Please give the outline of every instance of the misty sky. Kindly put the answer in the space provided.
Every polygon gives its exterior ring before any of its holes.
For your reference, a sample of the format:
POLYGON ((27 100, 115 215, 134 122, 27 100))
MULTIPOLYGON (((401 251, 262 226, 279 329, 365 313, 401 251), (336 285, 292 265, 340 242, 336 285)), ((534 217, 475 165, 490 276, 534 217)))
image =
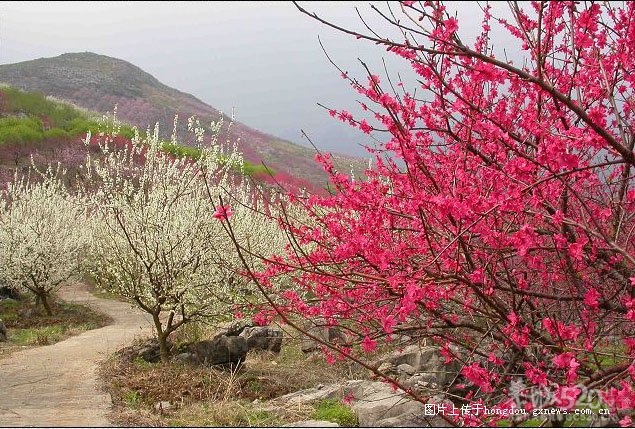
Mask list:
MULTIPOLYGON (((119 58, 133 63, 168 85, 192 94, 228 114, 234 107, 237 120, 260 130, 302 144, 308 144, 299 131, 303 128, 320 149, 360 155, 365 153, 358 145, 370 143, 369 137, 333 119, 317 103, 332 107, 353 109, 359 98, 328 61, 318 44, 318 34, 329 54, 338 65, 355 76, 364 76, 358 57, 380 72, 385 51, 376 46, 337 32, 300 13, 291 2, 159 2, 76 2, 0 2, 0 65, 71 52, 89 51, 119 58)), ((303 2, 306 8, 345 26, 362 28, 355 10, 356 4, 365 18, 379 30, 389 27, 369 9, 367 2, 303 2)), ((474 37, 480 22, 480 10, 475 3, 458 2, 451 4, 463 19, 460 34, 474 37)), ((386 59, 390 73, 407 73, 408 65, 389 56, 386 59)), ((512 41, 502 40, 500 46, 512 41)))

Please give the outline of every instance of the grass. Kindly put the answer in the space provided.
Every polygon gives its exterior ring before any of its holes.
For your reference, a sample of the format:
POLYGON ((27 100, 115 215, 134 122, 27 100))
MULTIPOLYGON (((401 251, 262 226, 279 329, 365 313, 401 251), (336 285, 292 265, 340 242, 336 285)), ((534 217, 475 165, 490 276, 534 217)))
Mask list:
POLYGON ((67 331, 67 326, 63 325, 53 325, 55 326, 40 327, 16 330, 16 332, 11 335, 12 341, 17 345, 49 345, 58 342, 64 338, 64 335, 67 331))
MULTIPOLYGON (((151 364, 139 360, 127 361, 117 354, 101 363, 100 374, 104 387, 113 397, 114 411, 111 417, 115 424, 126 426, 237 426, 248 427, 278 426, 287 423, 315 418, 332 421, 349 426, 357 425, 353 412, 346 406, 335 401, 325 401, 313 404, 271 409, 264 406, 267 400, 300 390, 314 387, 318 384, 329 384, 355 377, 360 379, 361 373, 352 375, 350 366, 344 362, 329 366, 321 356, 305 355, 301 352, 299 339, 285 338, 281 353, 277 355, 250 352, 243 367, 236 372, 224 371, 213 368, 161 363, 151 364), (172 405, 168 411, 157 410, 155 406, 160 401, 167 401, 172 405)), ((202 326, 193 327, 186 335, 197 339, 210 337, 210 333, 201 332, 202 326)), ((186 338, 174 338, 174 344, 183 343, 186 338)))
POLYGON ((137 408, 140 403, 141 403, 142 397, 140 393, 138 391, 134 390, 130 390, 126 392, 125 393, 122 398, 123 401, 128 407, 133 408, 137 408))
POLYGON ((99 132, 101 127, 98 121, 91 119, 74 107, 66 104, 49 100, 43 95, 38 93, 21 91, 14 88, 2 88, 1 90, 4 100, 3 111, 14 116, 0 118, 0 144, 13 143, 23 144, 48 139, 65 139, 85 134, 90 131, 94 134, 99 132))
POLYGON ((324 400, 316 404, 314 413, 311 416, 312 419, 334 422, 343 427, 354 427, 358 425, 357 417, 354 411, 348 406, 339 401, 331 400, 324 400))
POLYGON ((5 356, 19 348, 53 344, 84 331, 94 329, 105 326, 112 321, 109 317, 90 308, 79 304, 57 301, 52 304, 53 315, 49 316, 31 300, 26 297, 21 301, 5 300, 0 301, 0 316, 7 328, 8 334, 8 341, 0 343, 0 356, 5 356))

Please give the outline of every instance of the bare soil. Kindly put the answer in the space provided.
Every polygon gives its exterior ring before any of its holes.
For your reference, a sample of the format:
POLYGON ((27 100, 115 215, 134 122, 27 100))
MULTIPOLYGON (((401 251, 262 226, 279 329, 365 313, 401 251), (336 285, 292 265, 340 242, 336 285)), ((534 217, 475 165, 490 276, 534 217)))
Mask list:
POLYGON ((85 285, 75 284, 61 290, 59 294, 62 299, 90 306, 110 316, 114 321, 111 325, 83 333, 52 345, 15 352, 0 361, 0 426, 111 426, 107 417, 112 405, 110 395, 100 390, 97 375, 98 363, 112 353, 139 337, 146 337, 151 334, 151 321, 147 315, 123 302, 94 297, 85 285))

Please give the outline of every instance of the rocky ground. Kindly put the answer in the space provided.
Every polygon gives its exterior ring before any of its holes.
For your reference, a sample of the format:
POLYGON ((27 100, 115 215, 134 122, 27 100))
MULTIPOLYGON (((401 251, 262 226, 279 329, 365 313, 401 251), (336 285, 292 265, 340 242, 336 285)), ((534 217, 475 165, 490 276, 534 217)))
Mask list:
MULTIPOLYGON (((97 368, 104 359, 141 338, 149 338, 152 334, 151 321, 145 314, 120 301, 95 297, 84 285, 77 284, 60 291, 60 299, 87 305, 110 316, 114 320, 111 325, 85 332, 55 344, 18 351, 0 360, 0 426, 109 426, 113 424, 108 418, 113 406, 113 398, 102 390, 97 368)), ((251 406, 260 413, 309 406, 321 401, 348 402, 360 426, 443 426, 446 422, 438 418, 431 420, 426 414, 423 405, 409 398, 401 391, 395 391, 387 384, 370 380, 333 381, 324 376, 319 379, 324 383, 315 383, 307 379, 305 385, 313 383, 316 387, 261 401, 251 406)), ((428 347, 409 346, 396 353, 386 355, 376 364, 410 387, 426 389, 433 381, 448 382, 440 374, 442 367, 435 349, 428 347)), ((259 328, 247 328, 238 337, 227 333, 229 339, 243 343, 242 359, 248 349, 256 348, 279 354, 283 332, 271 333, 278 328, 259 328)), ((213 354, 201 359, 202 347, 218 346, 214 340, 201 342, 188 353, 180 353, 181 364, 198 366, 213 363, 213 354)), ((309 420, 292 421, 285 426, 334 426, 330 422, 309 420)), ((176 404, 167 400, 159 403, 161 416, 176 404)), ((126 350, 137 350, 140 359, 147 359, 147 350, 127 347, 126 350)), ((264 374, 255 374, 252 382, 265 383, 264 374)), ((301 368, 310 365, 311 359, 301 358, 301 368)), ((274 361, 258 364, 277 367, 274 361)), ((312 348, 303 343, 303 352, 312 348)))

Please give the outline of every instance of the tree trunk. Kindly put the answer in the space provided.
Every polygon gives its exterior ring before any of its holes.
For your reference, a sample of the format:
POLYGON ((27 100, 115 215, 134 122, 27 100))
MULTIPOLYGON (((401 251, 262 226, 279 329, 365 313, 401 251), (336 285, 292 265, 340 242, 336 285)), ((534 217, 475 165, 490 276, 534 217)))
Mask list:
POLYGON ((167 344, 167 339, 168 333, 164 331, 160 320, 158 312, 157 314, 153 314, 153 318, 157 335, 157 339, 158 341, 161 361, 165 363, 169 361, 170 355, 169 350, 167 344))
POLYGON ((52 310, 48 301, 48 294, 46 293, 41 293, 37 295, 37 299, 41 302, 48 316, 52 316, 53 315, 52 310))

